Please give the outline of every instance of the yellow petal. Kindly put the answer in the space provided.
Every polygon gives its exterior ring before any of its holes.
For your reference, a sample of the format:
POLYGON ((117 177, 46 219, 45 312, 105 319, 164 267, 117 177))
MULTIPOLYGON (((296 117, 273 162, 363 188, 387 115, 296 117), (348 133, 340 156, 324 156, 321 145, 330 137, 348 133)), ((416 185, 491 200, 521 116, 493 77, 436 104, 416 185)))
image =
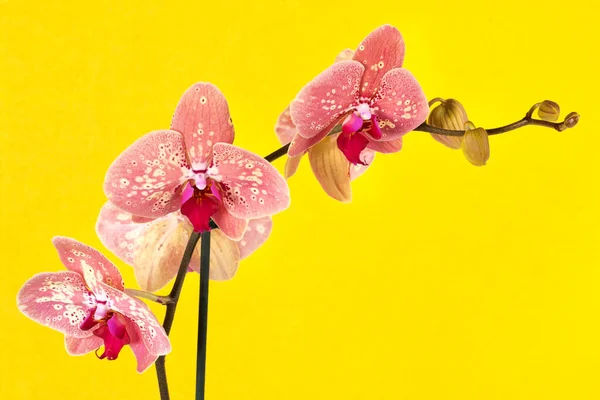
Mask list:
POLYGON ((286 179, 287 179, 293 176, 296 172, 299 166, 301 159, 302 158, 304 154, 294 157, 287 157, 284 171, 284 175, 286 179))
POLYGON ((490 150, 488 136, 487 132, 482 128, 477 128, 475 129, 468 129, 463 137, 462 146, 463 153, 469 162, 476 166, 481 166, 485 165, 489 158, 490 154, 490 150))
POLYGON ((351 201, 351 190, 349 170, 350 164, 337 145, 337 136, 329 136, 308 150, 309 159, 313 173, 327 194, 333 198, 343 202, 347 202, 351 201))
MULTIPOLYGON (((210 262, 210 279, 219 281, 226 280, 233 278, 238 268, 240 260, 240 256, 239 249, 235 241, 227 238, 220 230, 216 229, 211 231, 210 262)), ((199 272, 201 241, 199 241, 197 245, 194 253, 190 262, 190 267, 197 272, 199 272)))

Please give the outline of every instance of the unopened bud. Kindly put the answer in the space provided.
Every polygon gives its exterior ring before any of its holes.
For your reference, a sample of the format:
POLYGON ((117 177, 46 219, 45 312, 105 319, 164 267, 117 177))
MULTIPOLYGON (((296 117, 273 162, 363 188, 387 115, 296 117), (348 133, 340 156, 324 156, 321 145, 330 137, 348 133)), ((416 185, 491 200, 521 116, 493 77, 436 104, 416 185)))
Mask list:
MULTIPOLYGON (((428 120, 428 124, 434 127, 450 130, 463 130, 464 123, 468 120, 466 112, 461 103, 454 99, 448 99, 446 100, 442 100, 441 104, 433 109, 430 113, 428 120)), ((452 149, 459 149, 461 146, 462 136, 452 136, 436 134, 430 134, 437 141, 452 149)))
POLYGON ((563 123, 566 129, 567 128, 572 128, 576 126, 579 121, 580 116, 579 115, 579 114, 575 112, 570 112, 566 117, 563 123))
POLYGON ((548 100, 544 100, 539 106, 537 112, 539 117, 543 120, 553 122, 557 121, 559 117, 560 113, 560 109, 559 105, 555 102, 548 100))
POLYGON ((488 135, 484 128, 476 128, 469 120, 465 124, 466 131, 463 138, 461 146, 463 153, 469 162, 476 166, 481 166, 485 165, 489 158, 490 154, 488 135))

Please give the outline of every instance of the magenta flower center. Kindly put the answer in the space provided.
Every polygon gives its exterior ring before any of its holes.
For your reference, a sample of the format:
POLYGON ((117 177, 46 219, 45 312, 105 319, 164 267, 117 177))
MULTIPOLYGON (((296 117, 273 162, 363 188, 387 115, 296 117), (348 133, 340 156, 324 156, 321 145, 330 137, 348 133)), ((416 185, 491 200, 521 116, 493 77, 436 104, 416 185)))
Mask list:
POLYGON ((181 211, 190 221, 195 231, 200 232, 210 230, 210 217, 220 210, 221 203, 221 197, 219 183, 214 178, 218 173, 218 169, 213 166, 208 167, 205 163, 200 163, 192 166, 191 174, 188 182, 182 193, 181 204, 182 202, 181 211))
POLYGON ((337 143, 338 147, 351 163, 365 165, 366 163, 361 157, 361 153, 367 146, 370 140, 377 140, 381 139, 382 135, 376 116, 370 102, 361 102, 352 108, 355 110, 349 114, 342 123, 342 131, 338 137, 337 143))

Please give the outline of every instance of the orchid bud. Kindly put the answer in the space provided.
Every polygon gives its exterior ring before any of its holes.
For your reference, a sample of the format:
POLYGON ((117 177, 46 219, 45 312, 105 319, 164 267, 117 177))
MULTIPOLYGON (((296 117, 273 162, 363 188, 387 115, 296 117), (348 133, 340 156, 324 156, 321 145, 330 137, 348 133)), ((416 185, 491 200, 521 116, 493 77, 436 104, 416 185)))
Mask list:
MULTIPOLYGON (((440 105, 434 108, 430 113, 428 120, 428 124, 434 127, 450 130, 463 130, 463 126, 468 120, 466 112, 463 106, 456 99, 448 99, 446 100, 442 100, 440 105)), ((461 146, 462 136, 452 136, 436 134, 430 134, 437 141, 452 149, 459 149, 461 146)))
POLYGON ((484 128, 476 128, 469 120, 465 124, 465 132, 461 145, 463 153, 469 162, 476 166, 481 166, 485 165, 489 158, 490 154, 488 135, 484 128))
POLYGON ((554 122, 558 120, 560 113, 560 109, 559 105, 555 102, 548 100, 544 100, 539 106, 537 111, 538 115, 542 120, 547 121, 554 122))
POLYGON ((566 117, 563 123, 561 124, 566 128, 572 128, 576 126, 579 121, 580 116, 579 115, 579 114, 575 112, 570 112, 566 117))

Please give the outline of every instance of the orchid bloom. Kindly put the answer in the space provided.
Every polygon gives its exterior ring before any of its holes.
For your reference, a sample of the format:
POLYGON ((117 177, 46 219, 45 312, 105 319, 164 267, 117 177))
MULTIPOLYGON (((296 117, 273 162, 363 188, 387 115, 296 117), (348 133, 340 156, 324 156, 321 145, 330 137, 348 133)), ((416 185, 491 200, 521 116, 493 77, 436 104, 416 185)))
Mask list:
MULTIPOLYGON (((154 220, 141 221, 134 219, 132 215, 121 210, 108 201, 101 209, 96 226, 97 234, 104 245, 120 259, 133 267, 137 282, 143 290, 153 292, 163 287, 176 276, 190 235, 193 229, 188 219, 179 212, 175 212, 154 220)), ((211 234, 210 279, 217 280, 227 280, 234 277, 240 261, 250 255, 267 240, 273 225, 270 216, 257 219, 250 220, 242 238, 238 241, 234 241, 225 236, 220 230, 213 230, 211 234)), ((199 273, 200 246, 197 245, 189 265, 190 269, 199 273)))
POLYGON ((171 350, 169 339, 164 330, 147 306, 141 301, 124 293, 124 286, 122 278, 116 267, 98 251, 75 240, 63 237, 56 237, 52 240, 62 262, 68 271, 41 273, 28 280, 17 295, 18 307, 26 316, 39 323, 65 334, 65 343, 68 354, 83 355, 95 350, 99 359, 115 360, 124 346, 129 344, 137 360, 137 371, 141 373, 153 364, 159 356, 168 354, 171 350), (98 350, 104 345, 103 353, 98 356, 98 350))
POLYGON ((310 163, 315 175, 327 194, 341 201, 349 201, 351 197, 350 183, 352 176, 350 165, 369 165, 373 159, 373 152, 392 153, 401 150, 403 135, 411 131, 426 120, 429 108, 423 91, 411 73, 401 67, 405 51, 403 38, 397 29, 387 24, 375 30, 364 39, 355 52, 343 51, 336 62, 303 88, 289 106, 289 117, 284 110, 276 130, 282 140, 288 140, 291 132, 295 130, 288 153, 290 159, 286 168, 286 176, 293 174, 301 156, 308 150, 310 163), (287 130, 287 138, 282 134, 287 130))
POLYGON ((241 239, 250 220, 272 215, 289 207, 289 189, 285 180, 275 168, 260 156, 232 145, 234 130, 225 96, 211 83, 198 83, 189 88, 183 95, 175 111, 170 130, 165 130, 150 132, 135 142, 114 161, 107 173, 104 187, 107 197, 118 208, 133 215, 135 220, 156 219, 179 210, 191 223, 195 231, 207 231, 211 217, 224 234, 235 241, 241 239))

